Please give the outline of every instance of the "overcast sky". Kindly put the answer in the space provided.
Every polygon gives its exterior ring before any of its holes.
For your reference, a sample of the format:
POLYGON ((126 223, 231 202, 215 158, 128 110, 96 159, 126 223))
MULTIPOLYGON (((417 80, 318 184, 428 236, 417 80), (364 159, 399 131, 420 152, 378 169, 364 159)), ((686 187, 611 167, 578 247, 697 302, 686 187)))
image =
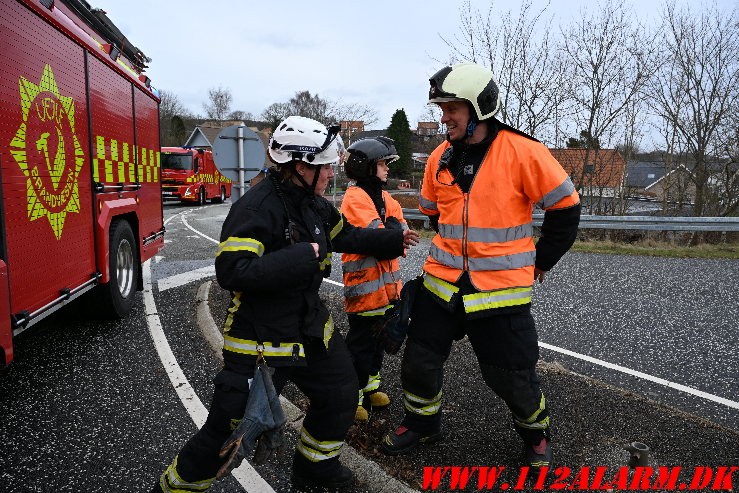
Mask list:
MULTIPOLYGON (((207 89, 221 85, 233 93, 232 110, 248 111, 257 116, 271 103, 286 101, 299 90, 308 90, 330 99, 372 106, 379 119, 373 128, 386 128, 395 109, 404 108, 412 128, 424 116, 429 76, 445 65, 450 52, 439 36, 449 37, 458 31, 461 1, 427 1, 375 0, 371 2, 287 1, 262 1, 256 2, 216 0, 87 0, 92 6, 102 8, 130 41, 153 60, 147 72, 155 87, 172 91, 193 112, 203 115, 202 103, 207 100, 207 89)), ((555 17, 552 28, 579 15, 581 9, 593 9, 594 0, 551 0, 548 12, 555 17)), ((636 7, 636 15, 643 20, 657 19, 662 5, 661 1, 639 0, 636 7)), ((518 11, 520 1, 498 2, 499 9, 518 11)), ((486 12, 490 0, 471 0, 474 6, 486 12)), ((718 5, 730 8, 737 0, 717 0, 718 5)), ((547 5, 544 0, 533 0, 535 6, 547 5)))

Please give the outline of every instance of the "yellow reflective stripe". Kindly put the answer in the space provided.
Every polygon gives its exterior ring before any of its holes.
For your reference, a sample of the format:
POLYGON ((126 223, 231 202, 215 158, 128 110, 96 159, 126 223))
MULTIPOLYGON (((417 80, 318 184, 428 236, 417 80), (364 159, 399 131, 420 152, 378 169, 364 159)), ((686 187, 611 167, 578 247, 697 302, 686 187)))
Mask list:
POLYGON ((317 440, 309 434, 305 428, 302 428, 300 438, 296 447, 299 452, 310 461, 315 462, 329 459, 336 456, 340 453, 344 443, 343 441, 321 441, 317 440))
POLYGON ((362 389, 362 393, 367 393, 378 389, 380 385, 381 381, 380 374, 378 374, 369 376, 367 385, 362 389))
POLYGON ((524 287, 520 288, 514 288, 495 291, 486 291, 462 296, 466 314, 484 310, 518 305, 531 303, 532 287, 524 287))
POLYGON ((228 335, 224 335, 224 350, 226 350, 241 354, 254 355, 258 355, 258 349, 263 351, 264 356, 269 357, 291 357, 293 354, 293 347, 297 345, 299 349, 298 357, 305 357, 303 345, 299 343, 280 343, 279 346, 267 345, 263 345, 259 344, 255 341, 236 338, 228 335))
POLYGON ((545 409, 546 405, 545 396, 542 394, 539 407, 529 418, 521 418, 514 414, 515 420, 527 423, 531 423, 535 422, 539 414, 545 409))
POLYGON ((260 257, 263 255, 265 248, 263 244, 257 240, 252 238, 246 238, 230 237, 225 241, 220 243, 217 251, 216 258, 223 252, 228 251, 250 251, 260 257))
POLYGON ((454 295, 459 292, 459 288, 448 282, 429 274, 427 272, 424 276, 424 286, 430 291, 448 303, 454 295))
POLYGON ((160 480, 160 485, 165 493, 183 493, 195 491, 204 491, 208 489, 216 479, 215 477, 208 479, 191 483, 184 481, 178 473, 176 469, 177 467, 178 456, 176 456, 173 462, 165 471, 160 480))
POLYGON ((232 300, 233 305, 227 310, 228 312, 224 327, 224 334, 229 332, 230 330, 236 313, 240 307, 241 303, 241 292, 234 292, 234 296, 232 300))
POLYGON ((390 304, 383 307, 371 310, 369 310, 361 312, 354 313, 355 315, 362 316, 375 316, 384 315, 388 309, 392 308, 394 305, 390 304))
POLYGON ((326 267, 331 265, 332 263, 332 252, 329 252, 327 255, 326 259, 325 259, 319 263, 319 266, 320 270, 324 270, 326 267))
POLYGON ((334 227, 330 233, 330 239, 332 239, 342 230, 343 226, 343 216, 340 215, 340 217, 339 221, 334 227))
POLYGON ((442 390, 435 396, 430 399, 423 398, 404 390, 404 405, 406 410, 413 413, 421 415, 430 415, 435 414, 440 410, 441 406, 442 390))
POLYGON ((514 420, 515 424, 520 427, 530 429, 546 429, 549 425, 549 418, 548 416, 541 421, 534 423, 524 423, 515 419, 514 420))
POLYGON ((328 349, 329 341, 334 332, 334 324, 331 316, 329 313, 329 318, 324 326, 323 333, 323 341, 326 348, 328 349))

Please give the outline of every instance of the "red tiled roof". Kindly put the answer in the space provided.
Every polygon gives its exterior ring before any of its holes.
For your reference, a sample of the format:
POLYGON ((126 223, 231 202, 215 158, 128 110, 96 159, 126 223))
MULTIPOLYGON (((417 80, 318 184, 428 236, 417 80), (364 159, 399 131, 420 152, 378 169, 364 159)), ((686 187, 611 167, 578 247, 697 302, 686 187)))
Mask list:
POLYGON ((573 177, 573 181, 578 185, 582 174, 584 164, 594 164, 594 171, 593 175, 585 175, 586 179, 585 184, 604 187, 617 187, 621 186, 626 164, 621 154, 614 149, 550 149, 551 153, 568 173, 573 177), (592 181, 587 180, 588 176, 592 177, 592 181))

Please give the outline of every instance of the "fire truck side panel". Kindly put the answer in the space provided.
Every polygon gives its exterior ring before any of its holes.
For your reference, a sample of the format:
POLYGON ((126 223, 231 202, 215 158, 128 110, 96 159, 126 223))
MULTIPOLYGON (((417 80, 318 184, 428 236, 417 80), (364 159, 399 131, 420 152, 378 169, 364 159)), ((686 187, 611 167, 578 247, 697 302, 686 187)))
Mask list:
POLYGON ((152 242, 142 243, 143 238, 150 237, 162 229, 163 217, 161 190, 159 127, 159 115, 157 102, 139 89, 135 88, 134 93, 136 124, 136 136, 137 140, 139 180, 142 186, 139 192, 140 204, 139 203, 141 221, 139 235, 139 248, 142 262, 150 258, 163 247, 164 241, 162 235, 152 242))
POLYGON ((4 2, 0 14, 0 101, 0 159, 4 216, 11 312, 34 311, 60 296, 62 290, 75 288, 89 279, 96 270, 92 222, 93 215, 89 168, 86 157, 88 150, 87 106, 85 89, 84 50, 20 2, 4 2))
POLYGON ((7 270, 5 262, 0 258, 0 368, 7 364, 13 360, 12 333, 9 297, 7 270))

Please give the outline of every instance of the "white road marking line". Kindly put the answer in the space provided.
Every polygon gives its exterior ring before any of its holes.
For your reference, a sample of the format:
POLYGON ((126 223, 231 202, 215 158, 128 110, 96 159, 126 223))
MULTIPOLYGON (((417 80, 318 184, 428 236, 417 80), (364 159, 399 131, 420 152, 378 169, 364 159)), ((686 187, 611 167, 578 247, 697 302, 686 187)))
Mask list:
MULTIPOLYGON (((143 264, 144 300, 146 318, 150 333, 159 357, 168 376, 183 405, 197 427, 201 428, 207 419, 208 412, 189 383, 177 362, 166 339, 158 314, 152 290, 150 259, 143 264)), ((256 491, 268 493, 275 493, 271 486, 255 471, 247 461, 243 461, 241 465, 231 473, 246 491, 256 491)))
POLYGON ((680 384, 673 382, 625 367, 565 349, 539 341, 539 346, 598 365, 637 377, 680 391, 736 409, 739 409, 739 403, 728 399, 705 392, 680 384))
POLYGON ((157 286, 160 292, 166 291, 166 290, 184 285, 204 278, 215 276, 215 265, 211 265, 201 268, 163 278, 157 281, 157 286))
POLYGON ((189 229, 198 235, 218 245, 220 242, 214 239, 195 229, 191 226, 189 224, 186 219, 186 214, 184 214, 181 219, 182 219, 183 224, 189 229))
MULTIPOLYGON (((538 346, 554 351, 601 366, 627 374, 683 392, 733 408, 739 409, 739 402, 734 401, 683 385, 612 363, 539 341, 538 346)), ((325 279, 322 281, 342 287, 345 286, 343 284, 329 279, 325 279)))

